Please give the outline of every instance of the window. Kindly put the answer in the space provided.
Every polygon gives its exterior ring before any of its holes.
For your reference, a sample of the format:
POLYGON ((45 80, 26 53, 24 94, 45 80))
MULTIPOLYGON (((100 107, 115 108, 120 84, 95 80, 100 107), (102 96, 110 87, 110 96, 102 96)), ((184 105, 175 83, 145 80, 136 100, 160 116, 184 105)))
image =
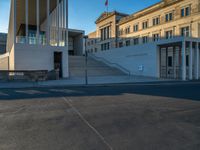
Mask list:
POLYGON ((173 37, 173 31, 171 29, 170 31, 166 31, 165 34, 166 39, 169 39, 173 37))
POLYGON ((135 46, 136 45, 139 44, 139 38, 135 38, 133 41, 135 46))
POLYGON ((160 24, 160 19, 161 18, 157 17, 153 19, 153 26, 160 24))
POLYGON ((173 20, 173 13, 172 12, 167 14, 166 15, 166 20, 165 18, 166 22, 168 22, 173 20))
POLYGON ((126 46, 130 46, 130 40, 127 40, 126 42, 126 46))
POLYGON ((148 41, 148 36, 144 36, 143 38, 142 36, 142 41, 143 43, 147 43, 148 41))
POLYGON ((168 67, 172 67, 173 65, 172 60, 172 56, 168 56, 168 67))
POLYGON ((144 29, 148 28, 148 22, 146 21, 142 23, 143 30, 144 29))
POLYGON ((123 35, 123 29, 120 29, 119 32, 119 36, 122 35, 123 35))
POLYGON ((133 26, 133 31, 136 32, 138 31, 138 24, 133 26))
POLYGON ((125 29, 125 33, 128 34, 130 33, 130 27, 128 27, 125 29))
POLYGON ((181 36, 188 37, 190 36, 190 29, 188 25, 187 27, 185 27, 181 28, 181 36))
POLYGON ((111 49, 110 48, 110 43, 109 42, 107 43, 101 44, 101 49, 102 51, 107 50, 111 49))
POLYGON ((123 47, 123 42, 119 42, 119 46, 120 48, 123 47))
POLYGON ((101 51, 103 51, 103 44, 101 44, 101 51))
POLYGON ((158 41, 159 39, 159 34, 153 34, 153 41, 158 41))
POLYGON ((189 16, 190 14, 190 7, 184 7, 186 8, 182 8, 181 11, 181 17, 189 16))

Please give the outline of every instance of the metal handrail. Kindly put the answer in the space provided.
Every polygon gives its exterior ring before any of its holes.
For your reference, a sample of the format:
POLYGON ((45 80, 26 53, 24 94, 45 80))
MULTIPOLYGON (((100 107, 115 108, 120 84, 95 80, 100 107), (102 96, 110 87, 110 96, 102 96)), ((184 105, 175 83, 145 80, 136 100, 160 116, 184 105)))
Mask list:
POLYGON ((117 68, 124 72, 126 72, 130 77, 131 73, 128 69, 127 69, 116 63, 111 62, 107 60, 104 58, 95 56, 94 54, 93 54, 88 55, 94 58, 94 59, 99 60, 105 63, 110 66, 110 64, 113 68, 115 65, 115 68, 117 68))

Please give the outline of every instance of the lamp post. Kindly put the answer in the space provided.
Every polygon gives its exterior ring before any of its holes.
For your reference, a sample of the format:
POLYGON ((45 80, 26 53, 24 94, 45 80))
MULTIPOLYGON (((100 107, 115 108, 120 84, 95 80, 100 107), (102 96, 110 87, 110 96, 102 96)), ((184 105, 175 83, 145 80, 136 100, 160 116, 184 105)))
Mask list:
POLYGON ((84 45, 85 53, 85 85, 88 85, 88 72, 87 68, 88 62, 88 53, 86 47, 87 38, 89 37, 85 36, 84 37, 84 41, 85 47, 84 45))

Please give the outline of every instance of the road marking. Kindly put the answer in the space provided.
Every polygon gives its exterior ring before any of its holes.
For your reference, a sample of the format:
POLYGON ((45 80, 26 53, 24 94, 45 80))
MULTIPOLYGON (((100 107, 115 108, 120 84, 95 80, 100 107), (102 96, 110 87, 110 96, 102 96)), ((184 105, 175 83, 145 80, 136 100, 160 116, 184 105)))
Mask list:
POLYGON ((80 112, 80 111, 75 108, 72 104, 71 101, 72 103, 71 99, 66 99, 68 98, 63 97, 63 99, 74 111, 86 125, 91 129, 92 129, 92 130, 103 142, 110 150, 114 150, 113 149, 111 146, 105 139, 98 131, 97 129, 94 129, 96 128, 92 126, 84 117, 80 112))

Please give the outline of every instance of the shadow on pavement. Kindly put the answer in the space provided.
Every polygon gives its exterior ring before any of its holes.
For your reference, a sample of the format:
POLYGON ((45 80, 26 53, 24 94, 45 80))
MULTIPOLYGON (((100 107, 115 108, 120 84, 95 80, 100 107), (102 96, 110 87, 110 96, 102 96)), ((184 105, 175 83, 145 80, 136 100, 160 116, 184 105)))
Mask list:
POLYGON ((137 94, 141 95, 160 96, 165 97, 178 98, 192 100, 200 100, 200 82, 180 82, 174 83, 158 83, 138 84, 126 85, 128 84, 121 85, 99 86, 95 86, 67 87, 56 87, 40 88, 36 88, 14 89, 0 89, 0 100, 17 100, 28 99, 58 97, 70 97, 91 96, 114 96, 126 94, 137 94))

